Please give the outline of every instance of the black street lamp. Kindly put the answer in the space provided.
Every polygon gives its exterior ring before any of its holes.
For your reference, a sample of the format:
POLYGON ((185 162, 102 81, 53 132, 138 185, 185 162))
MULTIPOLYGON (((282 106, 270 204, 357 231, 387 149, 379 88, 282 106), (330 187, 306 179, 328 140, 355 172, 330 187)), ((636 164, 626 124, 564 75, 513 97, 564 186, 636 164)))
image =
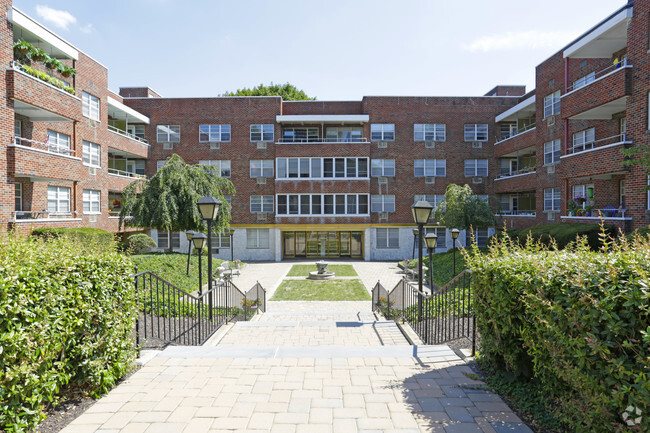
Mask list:
POLYGON ((198 254, 199 270, 199 296, 203 295, 202 294, 202 252, 206 244, 207 238, 205 234, 201 233, 194 233, 192 240, 194 247, 198 254))
POLYGON ((221 201, 214 197, 202 197, 197 203, 198 208, 202 218, 207 222, 207 235, 208 257, 208 291, 212 290, 212 224, 217 218, 221 205, 221 201))
POLYGON ((423 301, 422 294, 423 286, 422 288, 423 271, 422 258, 423 236, 423 230, 424 224, 428 222, 433 209, 433 207, 429 202, 423 201, 419 201, 411 206, 413 217, 415 222, 418 226, 418 255, 419 259, 418 268, 418 321, 420 321, 422 317, 422 305, 423 301))
POLYGON ((234 260, 233 245, 233 238, 235 231, 236 230, 231 229, 229 230, 230 240, 231 258, 231 262, 235 261, 234 260))
POLYGON ((413 230, 414 239, 413 242, 413 246, 412 259, 414 259, 415 258, 415 254, 416 242, 418 234, 418 229, 416 228, 414 229, 413 230))
POLYGON ((434 250, 435 250, 438 238, 437 234, 433 233, 427 233, 424 239, 427 248, 429 253, 429 263, 430 281, 430 285, 431 293, 433 293, 433 265, 432 258, 434 250))
POLYGON ((192 244, 192 239, 195 234, 195 232, 191 230, 187 230, 189 231, 186 231, 186 235, 188 242, 188 251, 187 266, 186 275, 189 276, 190 260, 192 244))
POLYGON ((458 237, 460 232, 459 229, 455 228, 451 230, 451 234, 453 241, 453 275, 455 278, 456 274, 456 262, 455 258, 456 250, 456 241, 458 237))

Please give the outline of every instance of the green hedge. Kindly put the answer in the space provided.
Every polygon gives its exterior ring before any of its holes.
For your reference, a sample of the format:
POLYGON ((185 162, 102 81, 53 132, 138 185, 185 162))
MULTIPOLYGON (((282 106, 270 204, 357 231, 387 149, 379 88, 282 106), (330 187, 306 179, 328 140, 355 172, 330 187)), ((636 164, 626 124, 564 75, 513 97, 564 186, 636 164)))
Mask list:
POLYGON ((507 237, 494 243, 486 254, 475 252, 466 258, 473 272, 476 291, 476 323, 481 336, 480 360, 489 370, 506 372, 523 380, 534 378, 540 382, 553 406, 554 414, 572 431, 593 432, 628 431, 623 415, 630 406, 643 412, 641 424, 630 431, 650 431, 650 241, 639 239, 630 245, 625 239, 606 244, 601 252, 591 251, 584 240, 571 250, 551 251, 539 243, 520 247, 507 237))
POLYGON ((31 236, 39 238, 50 239, 65 237, 88 244, 92 244, 99 247, 108 248, 112 247, 115 238, 114 234, 101 229, 91 228, 64 228, 44 227, 32 230, 31 236))
MULTIPOLYGON (((509 238, 518 241, 521 245, 525 244, 529 236, 536 240, 550 247, 553 241, 559 249, 564 249, 570 242, 575 242, 577 236, 586 237, 588 244, 592 250, 596 251, 601 247, 600 236, 600 224, 587 224, 577 223, 573 224, 565 223, 555 223, 535 226, 522 230, 510 229, 506 231, 509 238)), ((611 225, 605 225, 605 230, 608 235, 615 236, 618 234, 616 228, 611 225)), ((502 239, 505 233, 501 232, 496 237, 502 239)))
POLYGON ((0 431, 19 432, 31 429, 42 419, 44 406, 55 403, 62 386, 76 386, 94 396, 98 396, 110 389, 130 368, 135 357, 133 333, 137 309, 132 277, 133 266, 129 258, 116 252, 114 248, 101 251, 64 237, 50 239, 46 242, 37 238, 8 237, 0 241, 0 431))
MULTIPOLYGON (((186 273, 187 267, 187 254, 175 253, 146 253, 148 254, 131 255, 132 262, 138 267, 138 272, 150 271, 179 288, 187 292, 197 291, 199 287, 198 262, 198 255, 192 255, 191 257, 189 277, 186 273)), ((202 283, 205 285, 208 281, 208 264, 206 255, 202 253, 202 283)), ((212 263, 213 269, 213 275, 216 274, 216 270, 224 260, 213 259, 212 263)), ((250 289, 242 287, 242 291, 250 289)))

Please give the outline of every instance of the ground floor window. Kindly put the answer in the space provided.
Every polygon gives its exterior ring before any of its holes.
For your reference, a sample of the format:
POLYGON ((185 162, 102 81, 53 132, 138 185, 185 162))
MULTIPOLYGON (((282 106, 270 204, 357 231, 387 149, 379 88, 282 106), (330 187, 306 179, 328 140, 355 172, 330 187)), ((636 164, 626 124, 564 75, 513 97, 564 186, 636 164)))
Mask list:
POLYGON ((270 247, 270 243, 269 238, 270 238, 269 229, 250 229, 250 228, 246 230, 247 234, 247 249, 267 249, 270 247))
MULTIPOLYGON (((157 238, 157 244, 158 248, 162 248, 167 249, 169 248, 169 231, 158 231, 157 238)), ((172 232, 172 249, 180 249, 180 232, 172 232)))
MULTIPOLYGON (((474 229, 474 244, 479 247, 483 247, 487 246, 489 235, 488 229, 474 229)), ((466 245, 468 246, 472 245, 472 231, 468 229, 466 232, 466 245)))
POLYGON ((363 253, 362 250, 363 236, 361 231, 288 231, 283 233, 283 255, 285 258, 296 257, 362 257, 363 253))
POLYGON ((22 189, 22 184, 20 183, 16 183, 15 186, 15 211, 22 211, 23 209, 22 202, 23 202, 22 198, 23 194, 22 189))
POLYGON ((48 186, 48 212, 52 214, 63 213, 70 213, 70 188, 65 187, 53 186, 48 186))
POLYGON ((544 190, 544 211, 560 211, 560 188, 548 188, 544 190))
POLYGON ((399 248, 399 229, 395 228, 376 228, 376 240, 377 248, 383 249, 390 248, 399 248))
POLYGON ((94 190, 83 190, 83 210, 84 214, 100 214, 100 191, 94 190))

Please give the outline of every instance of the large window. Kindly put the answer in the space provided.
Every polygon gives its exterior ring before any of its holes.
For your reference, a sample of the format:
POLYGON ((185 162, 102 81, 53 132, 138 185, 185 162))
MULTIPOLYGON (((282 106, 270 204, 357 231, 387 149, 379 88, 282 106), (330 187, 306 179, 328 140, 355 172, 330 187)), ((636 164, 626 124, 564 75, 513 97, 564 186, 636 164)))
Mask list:
POLYGON ((250 213, 272 213, 274 209, 273 195, 254 195, 250 197, 250 213))
POLYGON ((157 143, 180 143, 180 125, 157 125, 157 143))
POLYGON ((446 141, 446 124, 414 124, 414 141, 446 141))
POLYGON ((371 212, 395 212, 395 195, 371 195, 371 212))
POLYGON ((560 161, 561 144, 559 139, 557 139, 552 141, 544 143, 544 164, 546 165, 555 163, 560 161))
POLYGON ((70 188, 57 186, 48 186, 48 212, 51 214, 55 214, 70 213, 70 188))
POLYGON ((297 142, 295 143, 308 142, 315 142, 320 141, 318 132, 318 128, 305 127, 303 128, 287 128, 283 129, 282 134, 282 142, 290 143, 297 142))
POLYGON ((442 159, 434 159, 430 160, 414 160, 414 176, 417 177, 424 177, 422 176, 431 177, 435 176, 442 177, 446 177, 446 160, 442 159))
POLYGON ((488 141, 488 124, 464 124, 464 141, 472 141, 470 142, 479 141, 488 141))
POLYGON ((250 178, 267 177, 273 177, 273 160, 250 160, 249 165, 250 163, 250 178))
MULTIPOLYGON (((163 249, 169 249, 169 231, 160 231, 160 229, 157 233, 157 247, 163 249)), ((172 249, 180 249, 180 232, 172 232, 172 249)))
POLYGON ((559 90, 549 95, 544 98, 544 118, 546 118, 556 114, 559 114, 560 110, 560 92, 559 90))
POLYGON ((273 141, 274 137, 274 128, 273 124, 250 124, 250 141, 252 142, 269 141, 273 141))
POLYGON ((92 167, 100 168, 100 145, 86 141, 83 141, 83 164, 92 167))
POLYGON ((269 241, 269 229, 261 229, 263 228, 256 229, 246 229, 247 237, 247 249, 268 249, 270 244, 269 241))
MULTIPOLYGON (((419 201, 425 201, 431 204, 434 208, 435 211, 435 209, 444 199, 444 195, 414 195, 414 204, 418 202, 419 201)), ((434 220, 436 216, 432 214, 431 216, 434 220)))
POLYGON ((231 246, 230 242, 230 238, 229 231, 225 233, 217 233, 212 239, 213 254, 219 253, 215 250, 222 249, 227 249, 231 246))
POLYGON ((573 134, 573 152, 575 153, 580 152, 594 148, 595 136, 595 128, 591 128, 573 134))
POLYGON ((23 194, 22 183, 15 183, 15 211, 22 211, 23 205, 22 207, 23 199, 22 201, 23 194))
POLYGON ((381 159, 373 159, 371 163, 371 176, 376 177, 395 177, 395 160, 381 159))
POLYGON ((334 215, 368 215, 368 194, 277 194, 277 215, 300 215, 311 216, 334 215))
POLYGON ((87 117, 93 120, 100 121, 100 105, 99 98, 88 93, 82 91, 82 112, 83 116, 87 117))
POLYGON ((371 124, 371 140, 376 141, 394 141, 395 128, 395 124, 371 124))
POLYGON ((548 188, 544 190, 544 211, 560 211, 560 188, 548 188))
POLYGON ((399 229, 395 228, 376 228, 376 233, 377 249, 395 248, 399 248, 399 229))
POLYGON ((218 172, 221 177, 231 177, 231 160, 202 160, 198 162, 201 165, 209 165, 217 168, 218 172))
POLYGON ((231 138, 231 126, 228 124, 205 124, 203 125, 199 125, 199 142, 229 142, 231 138))
POLYGON ((47 130, 47 141, 46 141, 49 151, 64 154, 68 154, 70 150, 70 136, 65 134, 50 130, 47 130))
POLYGON ((465 177, 473 177, 480 176, 484 177, 488 176, 488 159, 472 159, 468 160, 465 160, 465 177))
POLYGON ((326 127, 326 142, 359 142, 363 141, 363 127, 326 127))
POLYGON ((84 214, 97 214, 101 213, 100 205, 101 201, 100 199, 101 195, 99 190, 83 190, 83 210, 84 214))
POLYGON ((277 179, 288 179, 303 178, 307 179, 340 178, 345 179, 364 178, 368 177, 368 158, 277 158, 277 179))

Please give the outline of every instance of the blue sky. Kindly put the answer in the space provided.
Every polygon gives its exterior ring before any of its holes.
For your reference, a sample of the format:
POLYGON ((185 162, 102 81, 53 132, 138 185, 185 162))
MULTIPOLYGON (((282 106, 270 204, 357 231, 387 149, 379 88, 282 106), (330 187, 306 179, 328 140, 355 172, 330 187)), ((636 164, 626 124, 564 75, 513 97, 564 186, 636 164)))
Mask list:
POLYGON ((373 0, 278 0, 274 1, 254 0, 130 0, 99 1, 85 0, 14 0, 14 6, 41 22, 65 39, 109 68, 109 87, 116 91, 121 86, 148 86, 168 97, 193 96, 216 96, 226 91, 259 84, 290 82, 320 100, 357 100, 366 95, 424 95, 429 96, 482 95, 497 84, 525 84, 528 90, 533 88, 535 66, 624 4, 626 0, 547 0, 533 8, 528 7, 529 1, 505 0, 403 0, 399 1, 373 0))

